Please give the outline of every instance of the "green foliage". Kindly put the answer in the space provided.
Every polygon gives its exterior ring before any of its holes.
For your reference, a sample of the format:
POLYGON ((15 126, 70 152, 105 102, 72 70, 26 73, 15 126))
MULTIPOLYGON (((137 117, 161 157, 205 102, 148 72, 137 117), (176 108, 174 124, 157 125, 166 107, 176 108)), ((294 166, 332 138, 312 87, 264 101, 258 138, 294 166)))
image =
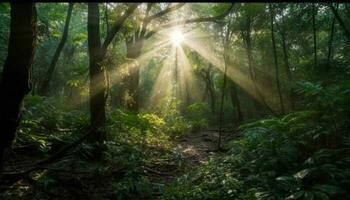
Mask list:
POLYGON ((191 124, 192 130, 192 131, 196 132, 201 130, 207 128, 208 126, 209 121, 211 112, 210 111, 209 105, 204 103, 193 103, 187 107, 186 118, 189 122, 191 124))
POLYGON ((189 124, 187 120, 181 115, 180 111, 181 101, 174 99, 165 97, 161 100, 160 104, 157 109, 157 113, 162 117, 166 125, 164 130, 165 132, 170 134, 175 137, 180 136, 189 132, 191 128, 191 124, 189 124))
POLYGON ((24 102, 26 108, 23 114, 25 119, 32 120, 30 121, 35 121, 45 128, 51 130, 57 129, 62 127, 66 128, 79 127, 86 125, 87 118, 87 114, 83 113, 82 111, 76 110, 70 110, 69 107, 62 104, 62 99, 54 98, 49 98, 44 100, 42 97, 36 96, 27 96, 24 102))
POLYGON ((295 112, 279 118, 264 119, 241 126, 242 139, 227 143, 225 147, 230 149, 228 154, 220 156, 215 156, 211 161, 200 168, 193 174, 187 175, 178 180, 168 188, 165 199, 230 199, 243 199, 242 195, 251 199, 348 199, 350 195, 348 191, 350 180, 350 159, 349 155, 350 147, 350 134, 346 131, 350 118, 345 118, 343 114, 350 108, 345 105, 338 106, 334 105, 345 101, 349 96, 343 95, 330 102, 327 97, 331 94, 347 94, 349 86, 339 87, 335 85, 324 88, 316 84, 308 83, 304 87, 299 89, 300 93, 309 98, 313 97, 319 100, 312 100, 309 106, 315 110, 295 112), (322 106, 333 105, 332 112, 322 106), (231 183, 230 187, 226 188, 222 183, 231 183), (249 195, 255 192, 255 197, 249 195))
POLYGON ((111 198, 119 200, 125 199, 129 199, 134 197, 138 197, 142 196, 144 198, 150 198, 151 196, 151 184, 147 177, 143 176, 138 176, 137 174, 133 174, 133 172, 130 172, 127 177, 129 177, 117 182, 112 184, 113 192, 108 196, 111 198))
MULTIPOLYGON (((225 18, 203 23, 192 23, 179 26, 187 36, 181 48, 181 57, 186 65, 179 68, 191 67, 195 73, 187 73, 181 78, 193 94, 190 99, 193 103, 187 107, 179 100, 166 97, 158 102, 158 95, 151 104, 159 106, 154 110, 136 113, 121 109, 117 97, 124 93, 118 89, 127 86, 121 82, 125 65, 128 61, 125 41, 143 34, 139 31, 149 22, 146 33, 173 21, 220 15, 230 7, 232 3, 216 4, 187 4, 179 10, 172 11, 148 22, 143 20, 148 5, 142 3, 123 24, 108 48, 102 67, 107 70, 109 91, 106 103, 107 119, 105 129, 108 133, 108 140, 102 144, 96 145, 84 143, 69 151, 68 155, 48 169, 43 169, 29 175, 35 183, 28 192, 24 181, 17 182, 12 195, 6 191, 0 194, 0 199, 13 199, 14 192, 21 199, 52 199, 51 191, 62 191, 69 183, 77 184, 84 190, 94 188, 91 192, 112 199, 153 199, 154 179, 144 168, 157 167, 158 163, 185 171, 186 155, 182 149, 173 147, 172 139, 194 131, 201 131, 209 126, 216 126, 217 120, 208 107, 204 81, 210 82, 216 101, 216 111, 220 104, 219 98, 223 84, 222 31, 232 29, 228 57, 228 75, 239 87, 238 94, 245 120, 257 119, 256 112, 250 105, 254 97, 253 78, 256 82, 267 102, 276 112, 280 107, 275 90, 275 78, 271 48, 270 11, 267 3, 235 3, 232 12, 225 18), (101 161, 94 160, 97 149, 101 150, 101 161), (29 192, 37 193, 28 198, 20 195, 29 192), (205 71, 210 63, 212 67, 208 77, 205 71), (251 60, 247 60, 250 45, 251 60), (255 69, 248 69, 249 62, 255 69), (104 184, 97 183, 101 178, 104 184), (123 170, 114 172, 115 168, 123 170)), ((331 25, 334 16, 327 4, 316 3, 316 51, 314 53, 311 4, 273 3, 277 58, 283 99, 285 100, 286 115, 263 119, 240 126, 239 131, 242 137, 225 143, 226 153, 213 156, 210 161, 173 182, 167 189, 163 199, 320 199, 349 199, 350 177, 350 149, 349 122, 350 118, 349 45, 348 38, 337 18, 331 35, 331 25), (290 67, 291 81, 287 75, 287 63, 290 67), (296 102, 295 108, 291 106, 293 97, 296 102), (287 46, 284 53, 283 40, 287 46), (316 52, 317 61, 313 61, 316 52)), ((14 155, 10 161, 31 161, 52 155, 65 145, 72 143, 85 133, 90 122, 88 109, 89 99, 89 61, 87 25, 87 5, 76 3, 74 7, 67 40, 51 80, 49 98, 35 95, 46 72, 63 31, 68 3, 37 3, 37 42, 32 76, 33 92, 24 99, 22 116, 13 147, 14 155)), ((136 41, 136 45, 142 53, 138 59, 140 68, 138 88, 141 103, 157 92, 153 84, 162 84, 170 80, 158 81, 172 66, 172 48, 168 43, 168 31, 161 31, 145 41, 136 41)), ((129 5, 109 3, 100 5, 100 40, 105 39, 108 31, 106 21, 110 29, 129 5)), ((11 20, 9 3, 0 3, 0 70, 7 56, 11 20)), ((229 87, 226 87, 223 108, 224 127, 237 124, 234 120, 236 105, 232 106, 229 87)), ((349 4, 334 4, 345 24, 349 24, 349 4)), ((148 16, 153 16, 172 5, 168 3, 154 3, 148 16)), ((131 92, 124 96, 132 103, 131 92)), ((164 183, 158 183, 158 187, 164 187, 164 183)))

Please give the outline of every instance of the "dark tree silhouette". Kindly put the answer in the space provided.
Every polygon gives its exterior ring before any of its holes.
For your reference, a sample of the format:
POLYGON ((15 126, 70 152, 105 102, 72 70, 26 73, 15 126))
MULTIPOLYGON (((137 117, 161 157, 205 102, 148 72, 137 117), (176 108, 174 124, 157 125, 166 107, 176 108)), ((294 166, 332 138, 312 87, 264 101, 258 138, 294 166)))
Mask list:
POLYGON ((30 92, 31 86, 31 70, 35 46, 36 32, 36 9, 34 3, 11 3, 11 24, 7 58, 5 62, 0 83, 0 91, 1 95, 0 102, 0 125, 1 129, 0 140, 0 156, 1 162, 0 167, 2 167, 3 154, 6 148, 10 147, 13 140, 14 140, 16 131, 19 124, 22 105, 24 96, 30 92))

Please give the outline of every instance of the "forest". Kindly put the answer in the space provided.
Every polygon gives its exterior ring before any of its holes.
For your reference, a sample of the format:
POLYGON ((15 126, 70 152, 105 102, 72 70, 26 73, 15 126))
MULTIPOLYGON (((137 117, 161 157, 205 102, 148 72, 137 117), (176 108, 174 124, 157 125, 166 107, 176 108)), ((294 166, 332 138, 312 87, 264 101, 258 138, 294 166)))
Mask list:
POLYGON ((118 3, 28 2, 24 3, 0 3, 0 199, 9 200, 87 199, 98 200, 291 200, 345 200, 350 198, 350 3, 341 2, 275 3, 228 2, 224 3, 118 3))

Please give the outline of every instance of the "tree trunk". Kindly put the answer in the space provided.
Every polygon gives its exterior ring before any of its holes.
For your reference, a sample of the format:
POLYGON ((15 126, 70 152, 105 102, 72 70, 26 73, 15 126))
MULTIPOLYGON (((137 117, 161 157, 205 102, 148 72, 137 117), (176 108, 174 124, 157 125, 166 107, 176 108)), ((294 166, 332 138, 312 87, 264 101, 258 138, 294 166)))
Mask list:
POLYGON ((189 87, 190 85, 186 79, 185 94, 186 92, 185 96, 186 95, 185 99, 186 97, 186 108, 193 103, 192 102, 192 101, 190 93, 190 89, 189 87))
POLYGON ((275 74, 277 89, 280 102, 281 109, 281 113, 284 114, 285 112, 283 100, 283 98, 280 85, 279 74, 278 62, 277 55, 276 47, 275 43, 274 28, 273 24, 274 18, 274 14, 273 9, 271 3, 269 4, 270 12, 270 19, 271 31, 271 35, 273 50, 274 60, 275 70, 275 74))
POLYGON ((204 91, 202 98, 202 101, 205 102, 207 102, 207 100, 209 104, 208 96, 209 94, 209 89, 206 83, 204 91))
POLYGON ((312 3, 312 20, 313 36, 313 40, 314 56, 314 68, 316 71, 317 67, 317 45, 316 38, 317 40, 316 31, 316 25, 315 18, 317 14, 315 3, 312 3))
POLYGON ((231 84, 231 88, 230 90, 232 106, 236 106, 237 108, 237 116, 238 122, 243 122, 244 119, 238 95, 237 87, 236 82, 235 84, 232 80, 231 84))
MULTIPOLYGON (((139 107, 139 79, 140 67, 138 63, 134 63, 134 64, 128 67, 129 73, 129 75, 125 77, 123 81, 126 86, 125 91, 123 92, 127 92, 130 98, 129 102, 125 102, 127 106, 128 109, 132 111, 138 111, 139 107)), ((143 46, 143 39, 141 38, 139 39, 135 39, 135 41, 128 41, 127 46, 127 58, 132 60, 136 60, 141 54, 141 50, 143 46)))
MULTIPOLYGON (((335 16, 333 16, 331 25, 330 36, 328 44, 328 48, 327 61, 327 72, 330 69, 331 65, 331 57, 332 53, 333 39, 334 35, 335 23, 335 16)), ((338 5, 340 4, 337 4, 337 8, 335 9, 338 9, 338 5)))
POLYGON ((287 46, 286 41, 285 34, 282 30, 281 32, 282 44, 284 59, 285 68, 288 81, 289 87, 289 96, 290 100, 291 108, 293 111, 295 108, 295 103, 294 92, 292 79, 292 75, 289 62, 289 58, 287 46))
POLYGON ((68 7, 66 19, 63 34, 61 40, 55 52, 48 69, 42 82, 38 92, 39 92, 39 94, 43 96, 47 96, 48 94, 49 85, 56 66, 57 62, 64 47, 67 40, 68 35, 68 31, 71 17, 74 3, 69 3, 69 7, 68 7))
POLYGON ((253 57, 252 59, 252 54, 251 35, 251 20, 249 15, 248 14, 246 21, 245 34, 243 34, 243 39, 245 43, 245 47, 247 55, 248 65, 250 77, 253 84, 253 87, 255 95, 253 100, 255 109, 258 113, 259 116, 262 108, 261 103, 273 114, 275 115, 275 113, 272 109, 266 102, 264 97, 260 91, 257 85, 257 82, 254 68, 252 63, 253 57), (261 102, 258 101, 260 100, 261 102))
POLYGON ((100 37, 100 16, 98 3, 88 3, 88 40, 89 62, 89 69, 90 83, 89 87, 90 91, 90 121, 91 125, 94 130, 94 135, 90 137, 91 142, 97 141, 99 143, 106 139, 106 132, 100 129, 105 125, 106 119, 106 112, 105 108, 107 95, 106 94, 107 89, 106 88, 107 80, 106 76, 105 67, 102 62, 103 62, 107 52, 108 47, 112 41, 117 32, 121 29, 125 21, 133 12, 139 4, 131 4, 128 8, 115 22, 107 34, 103 44, 101 44, 100 37))
MULTIPOLYGON (((225 92, 226 85, 227 79, 227 74, 226 76, 227 70, 227 56, 226 47, 224 47, 224 77, 222 89, 220 105, 219 118, 219 132, 218 145, 218 149, 221 150, 221 142, 223 119, 223 108, 225 92)), ((224 45, 226 45, 225 43, 224 45)))
POLYGON ((209 66, 207 70, 205 71, 206 75, 206 81, 210 97, 210 102, 212 114, 215 114, 216 110, 216 103, 215 92, 212 81, 211 74, 212 65, 210 63, 209 66))
POLYGON ((104 58, 104 54, 101 47, 100 34, 100 29, 99 25, 100 17, 98 3, 88 3, 88 39, 89 61, 89 66, 90 86, 89 84, 90 92, 90 109, 91 115, 90 120, 91 126, 95 129, 94 136, 90 139, 99 142, 101 142, 106 139, 106 132, 100 129, 105 124, 106 118, 105 113, 105 109, 106 79, 104 71, 105 70, 101 64, 104 58))
POLYGON ((254 71, 252 64, 252 60, 251 43, 251 36, 250 31, 251 33, 250 23, 250 19, 248 15, 246 25, 246 30, 245 37, 242 38, 245 40, 245 44, 247 56, 249 72, 251 81, 252 81, 254 90, 255 96, 253 100, 255 108, 255 109, 259 114, 261 109, 259 104, 258 102, 259 94, 258 89, 256 85, 256 83, 254 71))
POLYGON ((105 11, 104 15, 105 19, 106 33, 106 35, 109 31, 109 24, 108 19, 109 21, 108 10, 108 3, 105 3, 105 11))
POLYGON ((36 36, 36 9, 34 3, 11 3, 11 21, 9 42, 8 49, 8 55, 4 65, 2 76, 0 82, 0 91, 1 95, 0 102, 0 125, 1 129, 0 140, 0 168, 2 168, 2 163, 4 150, 10 147, 13 140, 14 140, 16 131, 20 120, 20 115, 24 96, 29 93, 31 86, 31 71, 34 53, 36 36))

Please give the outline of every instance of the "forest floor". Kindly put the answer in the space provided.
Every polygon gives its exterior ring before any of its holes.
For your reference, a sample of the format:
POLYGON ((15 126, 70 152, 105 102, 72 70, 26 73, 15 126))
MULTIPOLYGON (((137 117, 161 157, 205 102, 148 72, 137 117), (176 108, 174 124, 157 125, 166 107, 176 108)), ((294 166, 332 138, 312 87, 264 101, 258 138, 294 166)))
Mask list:
MULTIPOLYGON (((148 161, 148 164, 144 166, 144 171, 151 184, 152 199, 159 199, 167 186, 175 180, 185 174, 192 171, 201 164, 209 161, 210 157, 219 152, 217 151, 218 131, 214 130, 206 130, 190 133, 171 141, 171 145, 172 157, 162 156, 162 153, 148 161)), ((37 184, 28 182, 27 180, 20 181, 10 187, 12 192, 11 199, 81 199, 83 194, 84 199, 105 199, 105 194, 113 192, 112 182, 121 178, 117 169, 115 173, 105 176, 101 175, 97 176, 90 172, 82 172, 77 173, 72 170, 63 170, 55 172, 57 181, 55 181, 58 185, 51 190, 36 186, 37 184), (36 198, 36 192, 44 193, 47 198, 40 197, 36 198)), ((222 133, 222 141, 231 139, 237 136, 232 130, 224 130, 222 133)), ((16 160, 22 160, 20 165, 27 166, 34 162, 35 158, 32 156, 25 159, 13 159, 16 160), (25 165, 22 163, 28 163, 25 165)), ((12 166, 16 166, 16 168, 9 171, 18 171, 23 170, 18 168, 18 164, 11 163, 12 166)), ((143 199, 136 196, 130 199, 143 199)), ((47 181, 51 181, 49 178, 47 181)), ((49 182, 44 184, 49 184, 49 182)))
MULTIPOLYGON (((206 130, 188 134, 181 138, 174 141, 174 149, 179 152, 182 156, 182 158, 176 161, 183 163, 174 163, 168 162, 150 169, 153 175, 149 177, 154 184, 153 191, 154 196, 161 196, 161 192, 157 186, 160 185, 165 186, 170 183, 177 178, 184 174, 193 170, 201 164, 209 161, 210 157, 218 152, 218 140, 219 134, 217 130, 212 130, 208 129, 210 130, 206 130)), ((236 137, 232 130, 224 130, 222 133, 222 141, 225 141, 234 137, 236 137)))

